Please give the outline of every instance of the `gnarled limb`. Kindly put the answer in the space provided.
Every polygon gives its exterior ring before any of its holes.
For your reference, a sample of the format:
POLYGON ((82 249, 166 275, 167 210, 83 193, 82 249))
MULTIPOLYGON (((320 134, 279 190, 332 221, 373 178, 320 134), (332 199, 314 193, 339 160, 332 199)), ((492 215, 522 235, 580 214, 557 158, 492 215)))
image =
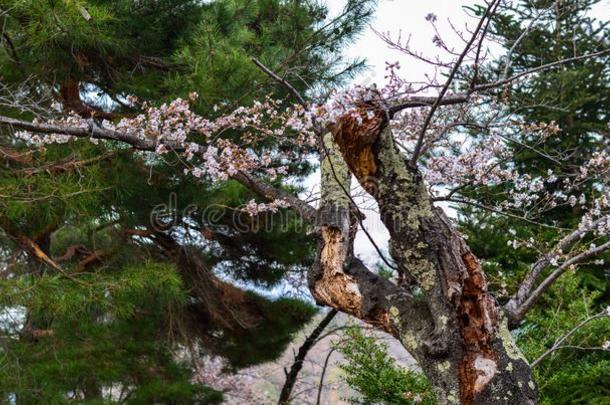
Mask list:
MULTIPOLYGON (((391 254, 405 280, 414 280, 416 285, 411 287, 421 291, 424 298, 422 304, 427 306, 432 316, 432 327, 417 339, 401 335, 401 341, 416 359, 434 386, 438 401, 442 403, 483 404, 535 403, 537 394, 529 366, 513 343, 493 297, 488 293, 486 280, 480 264, 463 239, 440 210, 433 207, 421 173, 404 159, 396 147, 384 112, 378 109, 372 117, 364 108, 359 120, 352 115, 342 117, 332 131, 347 164, 360 183, 379 203, 381 218, 389 232, 391 254)), ((402 316, 399 310, 395 312, 397 319, 402 316)))
POLYGON ((400 339, 404 333, 410 336, 420 335, 430 328, 431 318, 427 308, 406 289, 399 286, 369 270, 362 261, 354 257, 352 246, 357 226, 355 215, 349 194, 351 173, 342 157, 338 146, 329 133, 324 138, 324 155, 321 166, 321 187, 322 197, 317 220, 319 244, 318 249, 318 256, 308 275, 308 281, 312 294, 319 304, 329 306, 354 316, 372 325, 383 329, 400 339))
POLYGON ((352 210, 349 194, 351 174, 341 156, 331 134, 326 134, 323 141, 325 153, 321 163, 321 205, 318 211, 317 223, 318 253, 316 261, 308 273, 308 282, 310 290, 318 303, 340 310, 384 329, 390 332, 394 329, 390 321, 390 306, 387 296, 399 293, 398 288, 390 282, 371 272, 357 259, 353 257, 353 240, 358 226, 352 210))
MULTIPOLYGON (((322 200, 317 213, 305 202, 249 175, 235 175, 236 180, 268 199, 283 198, 309 222, 313 219, 318 240, 318 257, 308 276, 309 288, 317 302, 355 316, 396 336, 417 360, 433 385, 439 402, 471 404, 535 403, 536 393, 529 367, 514 345, 490 294, 480 265, 464 241, 439 210, 434 209, 421 175, 417 169, 407 163, 396 148, 383 111, 375 111, 372 118, 363 111, 361 124, 351 114, 339 120, 331 134, 324 137, 326 153, 322 163, 322 200), (352 245, 358 223, 348 194, 351 172, 378 203, 382 219, 391 234, 391 254, 405 280, 413 280, 414 284, 397 285, 368 270, 359 260, 353 257, 352 245)), ((51 125, 36 124, 0 117, 0 122, 36 132, 59 133, 82 137, 94 137, 125 142, 140 150, 154 150, 157 146, 154 141, 93 126, 89 128, 58 128, 51 125)))

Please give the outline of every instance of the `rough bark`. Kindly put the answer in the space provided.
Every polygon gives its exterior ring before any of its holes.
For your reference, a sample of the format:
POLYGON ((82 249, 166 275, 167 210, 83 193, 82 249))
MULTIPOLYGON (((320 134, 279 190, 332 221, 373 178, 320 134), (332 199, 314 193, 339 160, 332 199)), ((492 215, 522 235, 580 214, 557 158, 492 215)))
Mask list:
POLYGON ((391 320, 391 312, 398 306, 403 313, 409 313, 415 321, 409 325, 409 329, 424 328, 430 318, 427 308, 421 306, 418 299, 404 289, 372 272, 358 259, 353 256, 353 240, 357 227, 357 220, 348 195, 351 175, 336 146, 332 141, 332 135, 326 134, 324 141, 324 151, 321 164, 321 203, 316 221, 316 234, 318 238, 318 257, 308 273, 308 282, 311 293, 318 304, 331 307, 359 318, 398 337, 399 331, 391 320))
POLYGON ((531 404, 536 402, 537 390, 532 380, 530 367, 512 341, 501 311, 487 289, 487 283, 480 264, 463 239, 440 210, 433 207, 427 187, 418 169, 409 165, 395 145, 383 111, 373 109, 374 114, 367 114, 363 105, 360 121, 350 114, 339 120, 333 129, 334 138, 348 167, 360 183, 379 203, 381 218, 390 233, 390 254, 397 265, 404 284, 398 289, 422 295, 421 305, 427 307, 430 316, 428 324, 414 329, 412 314, 403 313, 400 308, 392 305, 396 297, 390 297, 390 329, 397 329, 399 338, 408 351, 415 357, 434 387, 439 403, 484 404, 531 404))

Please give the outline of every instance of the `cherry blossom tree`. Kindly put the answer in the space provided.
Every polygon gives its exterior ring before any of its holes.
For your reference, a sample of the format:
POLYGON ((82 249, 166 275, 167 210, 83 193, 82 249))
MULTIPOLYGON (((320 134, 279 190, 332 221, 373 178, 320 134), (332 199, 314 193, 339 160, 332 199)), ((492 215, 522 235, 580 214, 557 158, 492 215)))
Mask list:
MULTIPOLYGON (((252 62, 293 94, 295 104, 285 109, 285 101, 268 98, 211 120, 196 114, 188 107, 198 94, 159 106, 143 103, 141 115, 116 122, 92 120, 73 115, 29 122, 2 116, 0 124, 14 128, 14 136, 34 147, 86 138, 94 142, 116 141, 131 146, 135 153, 177 154, 183 158, 185 175, 221 181, 232 178, 259 195, 264 202, 250 201, 242 209, 253 216, 264 210, 293 209, 308 223, 318 242, 317 259, 307 275, 309 290, 317 303, 351 315, 384 330, 398 339, 417 361, 433 387, 439 403, 474 404, 536 404, 537 390, 530 365, 516 346, 508 329, 517 327, 536 302, 560 276, 610 249, 610 155, 604 142, 573 175, 561 177, 552 172, 536 177, 520 172, 511 162, 509 143, 522 143, 545 159, 565 160, 563 156, 548 156, 539 146, 552 137, 561 137, 561 129, 555 123, 525 122, 506 106, 512 84, 520 78, 587 58, 608 58, 610 50, 574 56, 509 76, 507 68, 496 77, 482 77, 479 71, 493 38, 488 34, 491 20, 503 0, 488 0, 475 26, 456 33, 464 44, 459 51, 449 47, 439 34, 433 40, 443 56, 429 57, 389 34, 379 34, 390 46, 434 66, 439 74, 425 83, 414 83, 402 75, 399 64, 388 63, 388 82, 383 86, 360 86, 336 92, 322 102, 309 102, 281 77, 257 60, 252 62), (575 229, 558 229, 562 237, 551 245, 515 238, 510 242, 513 247, 527 247, 540 253, 506 305, 499 305, 489 290, 482 266, 443 208, 447 203, 471 205, 519 220, 535 222, 538 214, 559 206, 581 208, 582 219, 575 229), (384 279, 353 254, 354 237, 362 226, 363 215, 350 191, 354 182, 361 186, 378 207, 380 218, 390 234, 389 256, 379 249, 382 260, 396 272, 396 278, 384 279), (319 157, 321 192, 316 206, 270 183, 273 179, 286 173, 286 166, 313 153, 319 157), (466 187, 503 187, 506 199, 491 203, 462 192, 466 187), (594 186, 592 195, 575 194, 584 181, 594 186), (258 146, 271 137, 276 143, 267 150, 258 146), (222 135, 228 131, 240 133, 239 141, 222 135)), ((430 15, 426 19, 435 26, 437 17, 430 15)), ((507 67, 512 54, 506 54, 507 67)))

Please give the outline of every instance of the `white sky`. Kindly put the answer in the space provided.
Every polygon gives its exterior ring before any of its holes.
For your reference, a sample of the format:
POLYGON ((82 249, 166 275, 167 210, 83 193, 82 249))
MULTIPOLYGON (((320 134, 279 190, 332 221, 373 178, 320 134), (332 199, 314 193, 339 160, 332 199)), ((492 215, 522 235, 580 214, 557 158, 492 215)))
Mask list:
MULTIPOLYGON (((426 1, 408 0, 379 0, 374 19, 370 22, 370 27, 362 34, 358 41, 344 53, 349 57, 365 57, 371 69, 359 77, 357 82, 383 82, 385 63, 390 62, 401 61, 402 73, 408 74, 412 81, 423 79, 425 73, 430 73, 430 67, 408 59, 398 51, 390 49, 376 34, 373 30, 383 33, 391 33, 394 37, 401 33, 404 40, 411 34, 411 45, 416 49, 422 49, 426 54, 435 55, 437 50, 432 43, 434 32, 429 23, 424 19, 428 13, 433 13, 439 18, 437 23, 443 34, 451 32, 446 19, 450 19, 456 28, 462 28, 466 23, 473 24, 477 20, 469 19, 463 9, 463 5, 471 5, 474 1, 454 0, 430 0, 426 1)), ((345 3, 345 0, 326 0, 332 15, 339 13, 345 3)))
MULTIPOLYGON (((371 69, 356 80, 356 83, 383 82, 385 62, 401 61, 401 71, 403 75, 408 75, 410 80, 422 79, 426 73, 431 73, 430 67, 422 63, 417 63, 395 50, 390 49, 375 33, 373 29, 382 33, 390 32, 395 38, 400 32, 405 40, 411 34, 411 44, 414 49, 422 50, 426 55, 435 56, 438 50, 432 43, 434 32, 430 25, 425 19, 426 14, 433 13, 438 17, 437 25, 441 34, 446 42, 461 48, 447 21, 450 20, 457 29, 463 28, 466 24, 473 29, 478 20, 469 17, 464 7, 476 4, 483 4, 483 0, 378 0, 378 5, 369 29, 364 32, 356 43, 347 49, 345 53, 348 57, 365 57, 371 69)), ((600 20, 610 20, 610 0, 602 0, 592 10, 590 14, 600 20)), ((326 0, 332 16, 338 14, 345 4, 345 0, 326 0)))
MULTIPOLYGON (((415 61, 398 51, 389 48, 377 35, 373 30, 383 33, 390 33, 394 39, 400 34, 404 40, 411 36, 410 43, 413 49, 421 50, 426 56, 435 56, 439 51, 432 42, 434 31, 424 17, 429 13, 433 13, 438 17, 437 26, 444 42, 459 49, 463 47, 451 29, 448 20, 458 29, 462 29, 466 25, 473 29, 478 20, 469 17, 464 7, 477 3, 482 4, 482 0, 379 0, 375 15, 369 27, 354 44, 345 51, 346 57, 365 57, 370 68, 354 81, 359 84, 384 83, 385 63, 399 61, 401 66, 400 74, 412 81, 424 80, 426 74, 434 74, 433 69, 424 63, 415 61)), ((387 251, 388 234, 376 213, 371 211, 364 211, 367 218, 363 223, 378 246, 387 251)), ((356 237, 355 244, 356 254, 371 266, 379 261, 376 251, 364 233, 360 231, 356 237)), ((591 15, 601 20, 610 20, 610 0, 603 0, 593 8, 591 15)), ((326 0, 332 16, 338 14, 345 4, 345 0, 326 0)), ((317 184, 319 173, 305 182, 309 185, 317 184)))
MULTIPOLYGON (((424 1, 402 0, 380 0, 375 15, 370 25, 355 43, 344 52, 348 58, 366 58, 369 69, 356 78, 355 83, 361 84, 384 83, 386 61, 392 63, 399 61, 401 66, 400 74, 408 77, 410 81, 423 81, 426 74, 432 74, 430 66, 407 57, 399 51, 391 49, 375 32, 390 33, 394 38, 401 34, 404 40, 411 35, 410 43, 414 49, 422 50, 426 55, 435 56, 439 50, 432 44, 432 39, 435 34, 430 24, 424 17, 429 13, 434 13, 438 18, 437 25, 447 44, 456 39, 447 21, 449 19, 456 28, 461 29, 467 24, 472 27, 477 23, 476 19, 469 18, 462 6, 473 4, 473 1, 457 0, 434 0, 424 1)), ((387 257, 388 233, 376 212, 369 210, 362 210, 366 216, 364 225, 368 232, 387 257)), ((355 253, 371 266, 379 262, 379 257, 375 249, 364 232, 359 231, 355 240, 355 253)), ((346 2, 343 0, 327 0, 332 16, 339 13, 346 2)), ((318 183, 318 172, 306 182, 313 185, 318 183)), ((455 45, 460 46, 456 40, 455 45)), ((371 205, 368 200, 366 205, 371 205)))

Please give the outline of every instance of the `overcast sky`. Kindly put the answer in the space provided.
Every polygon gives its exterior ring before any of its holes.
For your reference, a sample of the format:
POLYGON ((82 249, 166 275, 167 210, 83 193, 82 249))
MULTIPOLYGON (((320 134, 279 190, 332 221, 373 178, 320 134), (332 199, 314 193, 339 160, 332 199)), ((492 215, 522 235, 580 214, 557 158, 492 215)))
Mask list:
MULTIPOLYGON (((434 56, 440 51, 431 43, 435 32, 425 18, 428 13, 433 13, 438 17, 437 26, 445 42, 460 49, 464 45, 460 45, 448 22, 449 19, 455 28, 462 29, 466 25, 472 28, 477 25, 477 20, 468 16, 464 5, 482 4, 481 0, 379 0, 373 21, 357 41, 344 52, 349 57, 364 57, 371 68, 356 78, 355 82, 360 84, 383 83, 386 62, 400 62, 401 67, 400 74, 412 81, 424 80, 426 73, 433 73, 430 66, 410 59, 400 52, 389 48, 378 36, 375 32, 390 33, 394 37, 401 33, 403 38, 411 37, 410 43, 413 49, 418 49, 428 56, 434 56)), ((367 216, 364 224, 378 246, 387 250, 388 234, 375 212, 364 212, 367 216)), ((371 266, 379 260, 376 251, 364 233, 360 230, 355 241, 355 252, 371 266)), ((601 20, 610 20, 610 0, 604 0, 595 6, 591 14, 601 20)), ((339 13, 345 4, 345 0, 326 0, 332 15, 339 13)), ((315 175, 306 182, 310 185, 317 184, 319 175, 315 175)))
MULTIPOLYGON (((372 81, 383 82, 385 62, 401 61, 402 73, 408 75, 411 80, 423 78, 425 73, 430 73, 430 67, 407 58, 399 52, 391 49, 377 36, 373 30, 384 33, 389 32, 395 36, 402 32, 402 37, 406 38, 411 34, 411 43, 413 48, 421 50, 428 55, 434 55, 439 51, 432 43, 434 32, 424 17, 429 13, 435 14, 438 18, 437 25, 444 39, 449 44, 460 46, 447 21, 450 20, 456 28, 461 29, 467 24, 473 29, 478 20, 469 17, 465 11, 464 6, 470 6, 484 3, 480 0, 379 0, 373 21, 356 43, 348 48, 345 53, 350 57, 365 57, 371 69, 360 76, 356 82, 367 82, 372 81)), ((610 0, 602 0, 593 9, 591 14, 601 20, 610 20, 610 0)), ((325 0, 330 10, 331 14, 335 15, 339 13, 345 4, 345 0, 325 0)))
MULTIPOLYGON (((435 33, 424 17, 433 12, 438 18, 437 25, 445 41, 450 44, 457 39, 447 22, 448 18, 456 28, 461 29, 466 24, 473 26, 478 21, 468 17, 462 7, 467 4, 471 5, 474 1, 454 0, 433 0, 423 1, 401 0, 380 0, 375 15, 370 25, 355 43, 346 50, 345 54, 351 58, 365 58, 370 68, 358 76, 355 81, 359 84, 384 83, 386 61, 392 63, 399 61, 401 66, 401 75, 408 77, 410 82, 424 80, 427 73, 432 73, 430 66, 410 59, 400 52, 389 48, 374 32, 389 33, 396 38, 400 33, 405 40, 411 35, 410 43, 413 48, 421 50, 429 56, 435 56, 439 50, 431 43, 435 33)), ((364 225, 374 241, 383 251, 387 253, 388 234, 375 211, 363 210, 366 216, 364 225)), ((379 262, 379 256, 364 232, 360 231, 355 240, 355 253, 371 266, 379 262)), ((332 14, 338 14, 346 2, 343 0, 326 0, 332 14)), ((307 183, 317 185, 319 174, 315 173, 307 183)), ((367 206, 372 202, 367 201, 367 206)))
MULTIPOLYGON (((411 35, 411 44, 413 48, 422 50, 426 53, 434 56, 437 52, 437 48, 431 43, 435 32, 425 18, 428 13, 433 13, 439 18, 437 23, 443 34, 450 37, 446 40, 451 41, 450 29, 447 23, 447 18, 458 28, 462 28, 467 22, 470 26, 477 21, 467 17, 462 6, 473 4, 473 0, 468 1, 460 0, 432 0, 424 1, 402 0, 379 0, 373 21, 356 43, 347 49, 346 53, 347 57, 365 57, 371 69, 358 77, 358 82, 367 81, 383 82, 385 63, 390 62, 401 61, 402 73, 407 74, 414 79, 422 79, 425 73, 429 73, 429 67, 408 59, 400 52, 389 48, 377 35, 374 31, 385 33, 390 32, 395 38, 400 32, 405 39, 411 35)), ((345 0, 326 0, 332 15, 339 13, 345 4, 345 0)))

